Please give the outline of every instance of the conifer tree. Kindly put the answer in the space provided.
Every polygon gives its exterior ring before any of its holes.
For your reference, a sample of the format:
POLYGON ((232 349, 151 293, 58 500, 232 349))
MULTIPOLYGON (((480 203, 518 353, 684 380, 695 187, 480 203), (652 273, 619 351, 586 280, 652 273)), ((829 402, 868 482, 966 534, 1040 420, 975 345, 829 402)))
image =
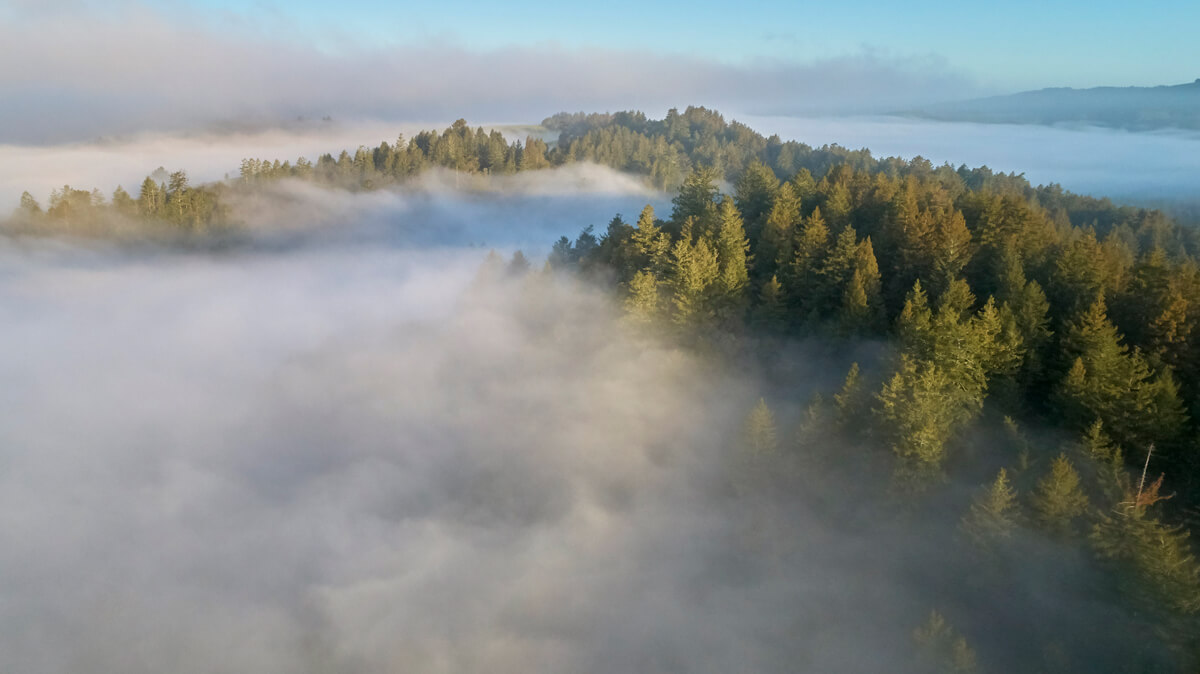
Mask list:
POLYGON ((754 253, 756 278, 762 278, 780 271, 787 272, 787 265, 791 262, 796 231, 801 221, 800 203, 791 184, 785 182, 779 189, 765 220, 764 226, 754 253))
POLYGON ((42 209, 40 205, 37 201, 28 191, 24 191, 21 195, 18 209, 18 213, 26 217, 31 218, 38 216, 42 214, 42 209))
POLYGON ((871 239, 867 237, 858 244, 855 255, 854 268, 851 285, 843 296, 842 308, 844 317, 853 316, 849 320, 853 325, 853 333, 870 333, 880 330, 884 321, 881 291, 881 278, 871 239), (854 296, 851 301, 850 294, 854 296))
POLYGON ((671 219, 678 227, 688 218, 695 218, 698 225, 698 233, 703 233, 711 230, 716 210, 715 200, 718 195, 718 190, 715 183, 719 176, 718 172, 710 166, 697 166, 686 178, 677 195, 672 201, 674 206, 671 219))
POLYGON ((735 187, 735 203, 744 220, 747 236, 753 240, 758 240, 768 215, 772 209, 777 194, 780 189, 780 183, 772 170, 756 158, 744 170, 735 187))
POLYGON ((670 238, 658 225, 654 217, 655 213, 652 205, 646 205, 642 211, 638 219, 636 228, 632 234, 632 241, 637 253, 639 268, 657 276, 661 275, 666 268, 669 249, 671 244, 670 238))
MULTIPOLYGON (((1089 538, 1098 556, 1118 566, 1122 570, 1125 590, 1147 609, 1159 611, 1163 609, 1185 616, 1200 616, 1200 565, 1189 545, 1189 535, 1181 525, 1166 525, 1150 514, 1149 509, 1154 500, 1163 500, 1155 494, 1154 499, 1145 499, 1144 503, 1131 502, 1115 512, 1101 511, 1089 538)), ((1183 639, 1194 639, 1194 631, 1183 639)))
POLYGON ((863 416, 868 410, 869 404, 867 392, 863 383, 858 363, 854 361, 849 369, 839 392, 834 397, 835 421, 840 427, 848 431, 862 433, 862 423, 863 416))
POLYGON ((119 186, 114 191, 112 198, 112 207, 119 213, 127 217, 136 215, 137 208, 137 204, 131 196, 125 191, 123 187, 119 186))
POLYGON ((1010 483, 1006 470, 1002 468, 991 485, 977 494, 961 524, 961 528, 968 537, 978 545, 985 546, 1010 538, 1016 528, 1019 511, 1015 492, 1010 483))
POLYGON ((902 310, 897 320, 897 333, 903 346, 907 349, 916 353, 927 354, 932 348, 933 315, 927 297, 919 278, 912 287, 907 296, 902 310))
POLYGON ((744 425, 742 438, 744 451, 755 456, 763 456, 775 453, 778 448, 777 429, 774 415, 762 397, 761 397, 748 415, 744 425))
POLYGON ((961 425, 975 416, 982 407, 982 399, 975 396, 954 394, 955 382, 945 371, 933 362, 919 360, 904 354, 897 370, 877 395, 876 413, 896 455, 904 462, 906 468, 922 474, 936 473, 945 457, 946 444, 961 425))
POLYGON ((1085 428, 1098 418, 1121 445, 1143 445, 1153 442, 1170 444, 1178 438, 1186 419, 1174 380, 1166 370, 1154 375, 1145 359, 1137 351, 1129 352, 1115 326, 1108 320, 1103 296, 1075 321, 1068 325, 1062 344, 1063 355, 1075 358, 1058 389, 1058 398, 1067 420, 1085 428))
MULTIPOLYGON (((857 234, 852 226, 846 225, 834 240, 832 246, 817 270, 818 287, 813 289, 813 309, 825 316, 835 315, 853 274, 858 254, 858 241, 857 234)), ((865 287, 863 293, 865 297, 865 287)))
POLYGON ((746 253, 749 246, 745 236, 742 218, 731 199, 727 197, 721 201, 718 211, 719 224, 714 244, 719 266, 719 274, 716 291, 720 298, 720 310, 730 318, 736 318, 744 308, 744 294, 748 279, 746 253))
POLYGON ((754 321, 757 327, 769 334, 781 332, 787 324, 787 309, 782 287, 777 276, 773 275, 762 286, 759 295, 759 301, 753 312, 754 321))
POLYGON ((930 278, 938 290, 945 288, 953 281, 958 278, 971 256, 971 235, 961 211, 955 210, 947 215, 940 217, 929 235, 930 239, 928 244, 932 250, 930 256, 930 278))
POLYGON ((787 279, 785 283, 793 309, 803 314, 807 314, 815 308, 814 301, 818 295, 819 281, 819 270, 828 252, 830 233, 818 207, 809 217, 805 219, 792 244, 793 254, 787 272, 787 279))
POLYGON ((138 202, 139 211, 144 215, 148 217, 157 217, 161 212, 165 203, 165 198, 164 191, 160 187, 151 177, 146 177, 142 184, 138 202))
POLYGON ((1089 502, 1081 488, 1079 475, 1065 454, 1060 454, 1052 463, 1050 472, 1038 483, 1033 496, 1033 506, 1038 522, 1053 533, 1064 534, 1069 532, 1075 519, 1085 513, 1089 502))
POLYGON ((631 320, 637 323, 648 324, 654 322, 659 317, 661 300, 659 292, 658 281, 653 273, 644 270, 636 272, 628 284, 629 294, 625 301, 625 309, 631 320))
POLYGON ((673 246, 671 252, 671 269, 670 274, 674 312, 673 318, 679 326, 698 328, 710 325, 714 316, 712 297, 712 286, 717 280, 720 272, 717 257, 705 237, 699 237, 695 242, 691 242, 690 228, 685 222, 685 234, 673 246))
POLYGON ((927 621, 913 632, 913 638, 918 647, 922 670, 947 674, 973 674, 978 672, 977 656, 967 643, 964 637, 958 635, 941 614, 934 610, 927 621))
POLYGON ((852 335, 868 331, 872 323, 870 299, 866 289, 865 275, 860 271, 856 270, 843 291, 838 317, 840 332, 844 335, 852 335))
POLYGON ((507 271, 510 276, 523 276, 528 273, 531 268, 530 263, 521 250, 518 250, 514 252, 508 266, 507 271))

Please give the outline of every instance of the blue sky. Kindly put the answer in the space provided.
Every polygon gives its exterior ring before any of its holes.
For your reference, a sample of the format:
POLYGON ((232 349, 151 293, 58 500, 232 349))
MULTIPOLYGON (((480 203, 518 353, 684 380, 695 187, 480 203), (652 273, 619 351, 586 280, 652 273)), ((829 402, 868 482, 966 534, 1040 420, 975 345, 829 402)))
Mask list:
POLYGON ((1147 85, 1185 82, 1200 77, 1200 43, 1194 30, 1200 25, 1200 1, 1171 0, 1139 4, 1106 0, 1055 2, 1022 0, 988 3, 937 0, 832 2, 759 2, 733 8, 728 2, 636 2, 628 0, 582 3, 511 0, 504 2, 408 3, 377 0, 317 1, 154 0, 167 11, 210 9, 212 22, 313 44, 327 51, 435 42, 477 49, 554 44, 575 48, 638 49, 732 63, 763 61, 810 62, 818 59, 860 54, 940 60, 988 88, 1008 90, 1046 86, 1147 85))

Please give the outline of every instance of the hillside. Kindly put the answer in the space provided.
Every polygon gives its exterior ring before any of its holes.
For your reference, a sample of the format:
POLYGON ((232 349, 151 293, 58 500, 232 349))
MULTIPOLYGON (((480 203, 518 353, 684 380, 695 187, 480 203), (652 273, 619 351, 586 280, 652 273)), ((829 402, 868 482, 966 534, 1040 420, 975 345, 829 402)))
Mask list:
POLYGON ((933 105, 902 112, 903 115, 943 121, 991 123, 1059 125, 1090 125, 1141 131, 1171 128, 1182 129, 1200 129, 1200 78, 1191 83, 1167 86, 1145 87, 1100 87, 1084 89, 1054 88, 933 105))

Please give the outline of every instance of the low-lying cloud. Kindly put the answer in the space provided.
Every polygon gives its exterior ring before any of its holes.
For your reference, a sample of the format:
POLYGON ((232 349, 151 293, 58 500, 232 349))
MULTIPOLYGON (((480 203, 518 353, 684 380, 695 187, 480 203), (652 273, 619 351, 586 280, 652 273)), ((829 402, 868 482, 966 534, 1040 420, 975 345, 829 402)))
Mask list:
POLYGON ((443 170, 431 170, 398 189, 356 193, 297 180, 283 180, 247 195, 230 198, 235 218, 260 238, 290 237, 302 233, 337 239, 351 238, 387 241, 404 247, 458 246, 521 247, 536 254, 547 252, 551 243, 564 234, 573 236, 590 224, 600 236, 613 216, 621 213, 626 221, 634 221, 646 203, 666 212, 671 208, 668 195, 651 188, 638 177, 593 164, 575 163, 558 168, 506 176, 465 175, 443 170))
POLYGON ((816 147, 829 142, 852 148, 867 147, 877 156, 925 157, 937 165, 948 161, 952 165, 987 166, 997 171, 1024 174, 1034 185, 1056 183, 1071 191, 1132 201, 1152 199, 1196 201, 1200 184, 1200 133, 1177 131, 1140 133, 1092 127, 1070 128, 1030 125, 958 123, 938 122, 892 117, 812 118, 750 115, 738 119, 757 131, 803 141, 816 147))
MULTIPOLYGON (((0 316, 10 328, 0 337, 6 413, 0 426, 0 670, 26 672, 319 672, 732 671, 785 671, 800 657, 826 669, 834 663, 878 662, 817 617, 847 615, 828 604, 833 595, 853 603, 908 594, 887 576, 855 578, 833 560, 855 549, 814 544, 802 568, 758 558, 727 495, 729 445, 754 394, 751 380, 627 331, 606 294, 565 279, 476 280, 483 250, 409 244, 402 228, 391 238, 374 238, 222 253, 144 253, 25 240, 0 242, 0 316), (791 642, 787 635, 800 624, 822 635, 818 646, 791 642)), ((386 218, 454 229, 433 211, 399 212, 385 204, 386 218)), ((537 208, 530 196, 522 209, 533 232, 558 218, 537 208)), ((868 639, 894 630, 883 618, 906 603, 897 600, 864 629, 868 639)), ((799 510, 814 541, 832 535, 799 510)), ((370 205, 342 224, 353 228, 370 205)))
POLYGON ((567 47, 550 44, 477 50, 440 42, 369 48, 343 45, 336 53, 244 27, 223 26, 200 16, 167 16, 150 7, 121 3, 101 8, 83 6, 61 11, 13 10, 0 27, 0 85, 6 93, 0 103, 0 142, 21 144, 65 142, 150 130, 175 130, 222 123, 274 125, 298 116, 423 121, 431 118, 536 121, 560 109, 597 111, 637 108, 659 115, 669 107, 696 104, 774 112, 849 110, 874 112, 981 93, 978 86, 937 58, 882 55, 871 51, 809 63, 756 62, 737 65, 648 51, 567 47))
MULTIPOLYGON (((765 390, 780 413, 780 443, 792 453, 790 423, 812 390, 840 379, 841 370, 801 344, 772 360, 774 387, 753 372, 639 333, 626 325, 608 292, 567 277, 479 272, 485 251, 463 246, 489 228, 504 252, 559 226, 573 232, 597 208, 635 212, 649 196, 599 168, 580 166, 504 179, 503 191, 456 191, 446 174, 431 174, 416 192, 354 194, 287 182, 234 210, 248 224, 248 245, 216 252, 187 252, 28 239, 0 239, 0 406, 0 670, 32 674, 71 671, 110 673, 533 672, 913 672, 911 633, 933 605, 959 615, 980 599, 945 581, 966 574, 946 553, 959 512, 946 511, 947 522, 913 522, 874 510, 863 477, 823 469, 822 452, 859 471, 853 449, 826 437, 812 455, 792 454, 787 481, 742 479, 738 437, 747 411, 765 390), (575 192, 582 175, 592 193, 575 192)), ((970 634, 980 652, 1023 663, 1033 657, 1010 643, 1050 623, 1102 663, 1118 640, 1095 638, 1124 619, 1033 572, 1012 578, 1013 597, 1036 596, 1043 606, 1031 616, 1022 601, 994 602, 981 622, 1003 626, 997 635, 970 634)))

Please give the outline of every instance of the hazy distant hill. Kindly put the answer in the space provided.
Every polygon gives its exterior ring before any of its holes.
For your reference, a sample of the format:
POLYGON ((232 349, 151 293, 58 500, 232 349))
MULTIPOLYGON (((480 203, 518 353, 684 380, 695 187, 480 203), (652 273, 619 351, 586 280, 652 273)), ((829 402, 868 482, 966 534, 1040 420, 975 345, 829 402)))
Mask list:
POLYGON ((1144 87, 1101 87, 1085 89, 1051 88, 1014 94, 932 105, 902 113, 906 115, 945 121, 962 121, 990 123, 1094 125, 1140 131, 1167 128, 1200 129, 1200 78, 1193 83, 1168 86, 1144 87))

